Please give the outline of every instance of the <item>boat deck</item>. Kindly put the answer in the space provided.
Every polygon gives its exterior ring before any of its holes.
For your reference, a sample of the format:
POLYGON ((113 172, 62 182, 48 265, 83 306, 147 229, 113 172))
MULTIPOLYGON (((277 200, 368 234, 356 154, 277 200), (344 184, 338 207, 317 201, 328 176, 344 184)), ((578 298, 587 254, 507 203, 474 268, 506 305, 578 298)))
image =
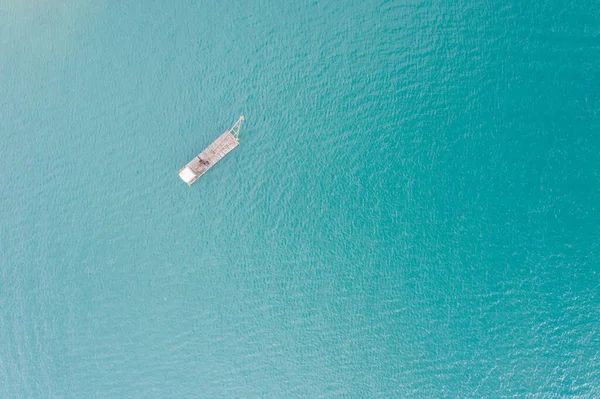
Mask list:
POLYGON ((190 186, 201 176, 205 173, 228 153, 236 147, 239 143, 238 139, 229 131, 225 131, 225 132, 193 159, 183 168, 179 172, 179 176, 190 186))

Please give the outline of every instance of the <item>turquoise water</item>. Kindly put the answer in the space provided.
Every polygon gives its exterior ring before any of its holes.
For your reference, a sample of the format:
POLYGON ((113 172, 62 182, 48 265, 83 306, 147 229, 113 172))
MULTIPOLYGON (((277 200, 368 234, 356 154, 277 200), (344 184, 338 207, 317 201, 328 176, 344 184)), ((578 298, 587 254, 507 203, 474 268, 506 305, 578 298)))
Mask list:
POLYGON ((66 1, 28 2, 5 0, 0 6, 0 398, 600 398, 600 87, 600 1, 564 1, 381 2, 166 2, 66 1), (190 188, 178 179, 177 171, 241 115, 246 115, 240 146, 190 188))

